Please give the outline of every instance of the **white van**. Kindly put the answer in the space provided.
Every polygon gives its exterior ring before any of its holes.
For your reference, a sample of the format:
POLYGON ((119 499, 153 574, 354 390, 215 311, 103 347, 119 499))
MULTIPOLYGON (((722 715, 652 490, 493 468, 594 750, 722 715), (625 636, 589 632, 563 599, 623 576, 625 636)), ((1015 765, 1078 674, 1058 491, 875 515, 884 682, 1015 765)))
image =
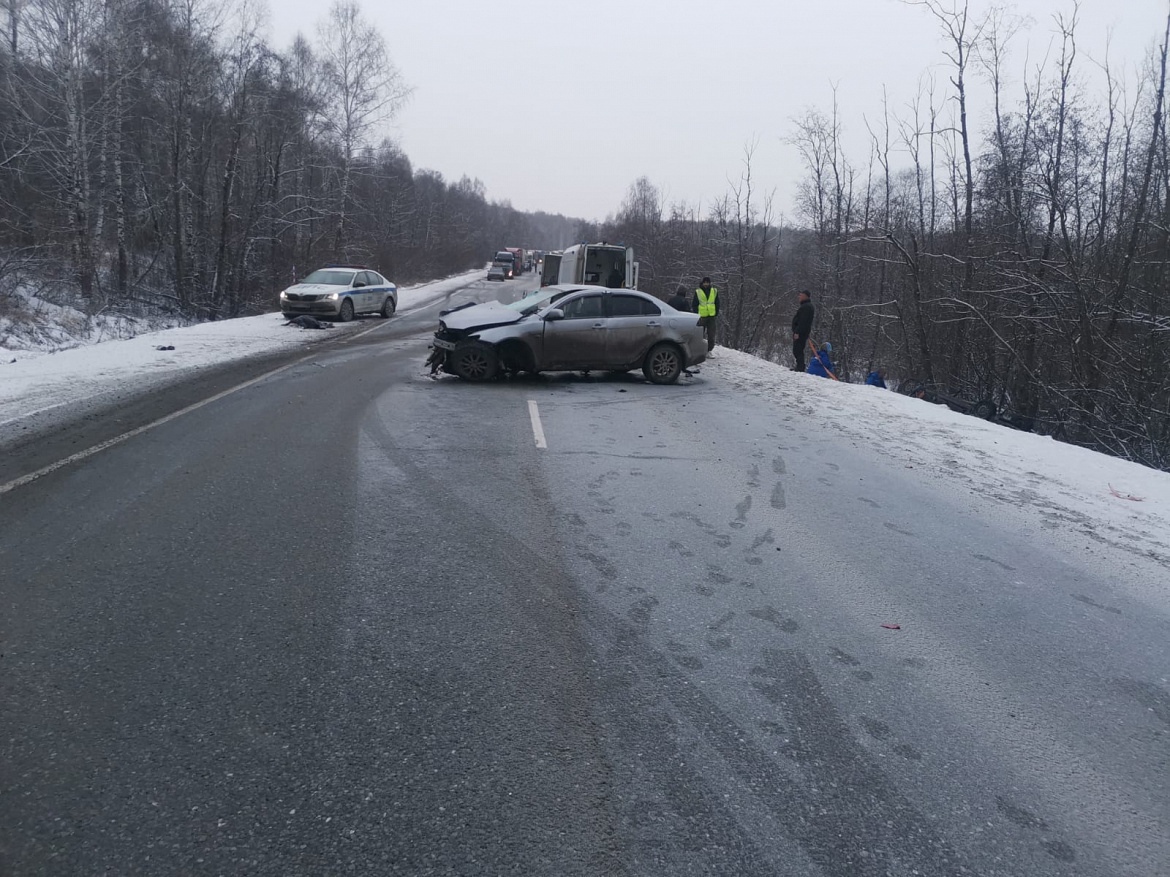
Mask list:
POLYGON ((580 244, 569 247, 557 254, 550 253, 545 256, 542 286, 547 283, 596 285, 611 288, 638 289, 638 264, 634 259, 633 248, 601 242, 593 244, 580 244))

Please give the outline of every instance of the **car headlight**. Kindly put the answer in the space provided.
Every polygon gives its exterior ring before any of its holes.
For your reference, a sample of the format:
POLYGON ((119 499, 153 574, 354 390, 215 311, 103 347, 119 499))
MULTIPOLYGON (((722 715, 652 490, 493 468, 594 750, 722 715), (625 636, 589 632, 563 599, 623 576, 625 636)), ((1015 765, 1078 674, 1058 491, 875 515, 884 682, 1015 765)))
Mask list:
POLYGON ((280 294, 280 298, 283 299, 287 299, 287 292, 283 290, 280 294))
POLYGON ((338 293, 332 293, 327 296, 327 300, 336 301, 340 298, 338 293))
POLYGON ((444 333, 447 329, 445 322, 441 321, 439 323, 439 331, 444 333))

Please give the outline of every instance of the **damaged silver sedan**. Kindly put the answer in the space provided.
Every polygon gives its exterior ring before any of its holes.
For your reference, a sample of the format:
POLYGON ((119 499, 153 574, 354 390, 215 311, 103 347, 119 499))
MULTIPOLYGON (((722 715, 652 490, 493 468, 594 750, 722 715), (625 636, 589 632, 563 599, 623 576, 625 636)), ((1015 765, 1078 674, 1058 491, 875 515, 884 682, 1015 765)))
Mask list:
POLYGON ((443 315, 429 361, 434 371, 439 369, 469 381, 486 381, 505 373, 560 371, 593 371, 626 372, 640 368, 648 381, 660 384, 674 383, 683 371, 705 360, 708 348, 696 314, 677 311, 655 298, 639 291, 588 286, 551 286, 514 305, 491 304, 470 306, 443 315), (541 307, 536 297, 545 296, 549 301, 541 307))

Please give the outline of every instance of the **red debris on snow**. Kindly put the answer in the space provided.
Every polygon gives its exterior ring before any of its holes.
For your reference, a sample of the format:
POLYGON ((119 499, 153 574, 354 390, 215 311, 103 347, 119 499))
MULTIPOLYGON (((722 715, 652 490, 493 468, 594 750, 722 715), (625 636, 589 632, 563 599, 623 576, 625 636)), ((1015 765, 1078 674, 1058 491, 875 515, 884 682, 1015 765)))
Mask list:
POLYGON ((880 627, 891 630, 900 630, 901 628, 899 624, 883 623, 880 627))
POLYGON ((1111 485, 1109 485, 1110 492, 1114 497, 1137 502, 1145 501, 1143 497, 1135 496, 1131 494, 1123 494, 1111 485))

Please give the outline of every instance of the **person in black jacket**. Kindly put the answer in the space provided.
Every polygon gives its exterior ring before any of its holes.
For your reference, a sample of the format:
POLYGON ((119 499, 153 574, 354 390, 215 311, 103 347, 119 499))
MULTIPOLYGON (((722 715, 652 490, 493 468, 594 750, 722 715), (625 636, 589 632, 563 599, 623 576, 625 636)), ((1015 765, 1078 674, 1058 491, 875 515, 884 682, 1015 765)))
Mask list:
POLYGON ((685 286, 678 286, 676 292, 671 298, 666 301, 668 305, 678 311, 687 312, 691 310, 687 296, 687 290, 685 286))
POLYGON ((815 313, 810 294, 806 289, 799 292, 799 305, 792 322, 793 338, 793 352, 795 360, 795 371, 801 372, 805 371, 805 350, 810 336, 815 313))

